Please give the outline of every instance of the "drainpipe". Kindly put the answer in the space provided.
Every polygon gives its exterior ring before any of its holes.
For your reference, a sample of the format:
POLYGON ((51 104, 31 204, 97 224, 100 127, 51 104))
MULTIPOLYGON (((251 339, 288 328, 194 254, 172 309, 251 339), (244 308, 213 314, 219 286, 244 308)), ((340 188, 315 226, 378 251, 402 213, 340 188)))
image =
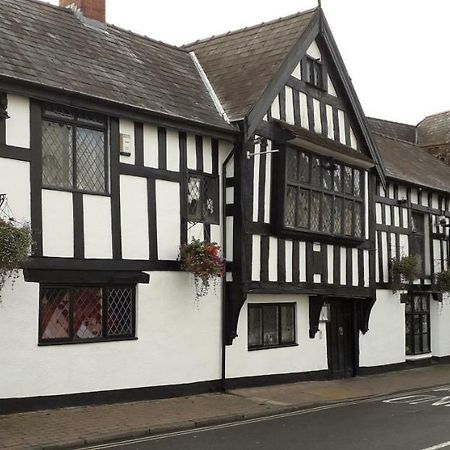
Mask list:
MULTIPOLYGON (((226 391, 226 266, 225 271, 224 278, 222 282, 221 298, 222 308, 222 343, 221 366, 221 390, 226 391)), ((227 166, 234 154, 235 149, 233 148, 224 161, 222 165, 222 218, 223 222, 222 231, 222 242, 223 258, 226 265, 226 250, 227 246, 226 219, 226 178, 227 166)))

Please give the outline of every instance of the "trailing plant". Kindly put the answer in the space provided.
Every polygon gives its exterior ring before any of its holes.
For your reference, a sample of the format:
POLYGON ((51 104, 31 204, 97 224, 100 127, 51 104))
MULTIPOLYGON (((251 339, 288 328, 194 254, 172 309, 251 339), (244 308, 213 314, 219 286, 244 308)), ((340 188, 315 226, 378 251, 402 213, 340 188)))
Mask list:
POLYGON ((446 291, 450 293, 450 269, 444 270, 446 271, 441 272, 436 275, 436 283, 439 289, 440 290, 444 292, 446 291))
POLYGON ((193 274, 194 278, 196 293, 196 300, 207 295, 212 281, 214 282, 224 275, 225 265, 220 253, 221 248, 218 244, 205 241, 201 241, 193 238, 191 243, 180 246, 180 254, 181 268, 185 271, 193 274))
POLYGON ((399 259, 392 259, 391 263, 393 283, 395 285, 399 285, 407 283, 412 283, 417 278, 418 274, 418 261, 416 256, 412 255, 408 256, 404 256, 399 259))
POLYGON ((13 220, 7 221, 0 219, 0 292, 9 279, 15 280, 18 277, 19 269, 22 268, 28 256, 32 241, 30 227, 26 225, 21 225, 13 220))

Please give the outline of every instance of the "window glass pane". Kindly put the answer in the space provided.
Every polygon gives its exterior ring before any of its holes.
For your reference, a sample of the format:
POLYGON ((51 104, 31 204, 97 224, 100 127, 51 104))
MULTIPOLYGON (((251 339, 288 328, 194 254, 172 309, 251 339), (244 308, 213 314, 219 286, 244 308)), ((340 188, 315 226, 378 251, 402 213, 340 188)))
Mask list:
POLYGON ((411 241, 411 254, 416 256, 417 262, 417 266, 420 272, 424 272, 424 259, 425 247, 424 236, 412 233, 410 241, 411 241))
POLYGON ((297 150, 289 148, 288 151, 288 159, 287 163, 288 165, 287 169, 288 173, 288 179, 294 181, 298 181, 299 176, 298 171, 299 167, 299 153, 297 150))
POLYGON ((416 312, 420 312, 421 310, 421 303, 422 305, 421 297, 419 296, 415 296, 414 299, 414 311, 416 312))
POLYGON ((296 222, 296 206, 297 188, 288 185, 287 192, 286 202, 285 209, 285 226, 295 226, 296 222))
POLYGON ((425 353, 430 351, 429 340, 429 335, 427 334, 423 334, 422 339, 422 352, 425 353))
POLYGON ((259 346, 263 346, 262 335, 262 307, 256 307, 249 305, 248 312, 248 346, 250 347, 259 346))
POLYGON ((412 316, 406 316, 405 327, 406 333, 407 335, 412 334, 413 330, 412 329, 412 316))
POLYGON ((422 353, 421 336, 422 335, 414 335, 413 340, 414 338, 414 344, 415 354, 422 353))
POLYGON ((73 130, 71 126, 54 123, 46 121, 42 121, 42 157, 43 185, 46 186, 68 188, 73 187, 73 130))
POLYGON ((342 234, 342 219, 343 203, 343 199, 338 197, 335 197, 334 202, 334 233, 337 234, 342 234))
POLYGON ((338 165, 335 171, 334 172, 334 190, 337 192, 342 192, 342 166, 338 165))
POLYGON ((361 203, 359 203, 355 202, 354 206, 355 210, 354 231, 354 235, 358 237, 361 237, 362 233, 362 207, 361 203))
POLYGON ((333 197, 328 195, 324 195, 323 200, 322 222, 323 221, 322 227, 322 231, 329 233, 331 233, 332 229, 332 203, 333 197))
POLYGON ((215 177, 211 177, 205 176, 204 178, 203 205, 203 212, 204 220, 209 223, 214 222, 218 222, 219 220, 218 190, 218 179, 215 177))
POLYGON ((188 183, 188 218, 191 220, 201 220, 201 196, 200 192, 201 186, 201 181, 200 177, 190 176, 188 183))
POLYGON ((344 234, 348 236, 352 235, 353 209, 353 202, 351 201, 345 200, 345 202, 344 209, 345 207, 344 216, 344 234))
POLYGON ((344 166, 344 192, 348 194, 352 194, 353 196, 353 185, 352 170, 350 167, 344 166))
POLYGON ((332 183, 333 179, 333 173, 331 169, 323 168, 323 185, 324 189, 331 190, 333 189, 332 183))
POLYGON ((298 206, 297 223, 297 227, 308 228, 308 224, 309 202, 309 191, 304 190, 299 188, 298 195, 298 206))
POLYGON ((131 336, 133 333, 133 290, 130 288, 108 288, 107 303, 107 336, 131 336))
POLYGON ((301 182, 305 183, 309 183, 310 181, 310 156, 304 153, 300 153, 299 156, 299 178, 301 182))
POLYGON ((263 343, 268 346, 275 345, 279 345, 278 328, 278 310, 277 306, 269 305, 265 305, 263 308, 263 321, 264 325, 263 330, 263 343))
POLYGON ((410 355, 414 354, 413 343, 413 336, 411 335, 407 335, 406 338, 406 354, 409 355, 410 355))
POLYGON ((319 158, 313 157, 312 160, 312 170, 311 181, 312 185, 319 186, 321 185, 321 178, 320 171, 321 173, 320 166, 320 162, 319 158))
POLYGON ((295 310, 293 305, 282 305, 280 309, 281 309, 281 343, 284 344, 295 343, 295 310))
POLYGON ((418 233, 424 233, 424 215, 420 213, 417 213, 413 212, 412 215, 412 231, 418 233))
POLYGON ((354 172, 354 195, 358 197, 360 197, 362 192, 361 187, 361 173, 360 171, 355 169, 354 172))
POLYGON ((74 120, 75 117, 72 111, 64 108, 64 107, 56 105, 47 105, 43 110, 43 114, 46 116, 63 120, 74 120))
POLYGON ((69 338, 70 336, 69 324, 70 300, 69 292, 65 289, 46 289, 41 289, 40 319, 41 339, 45 340, 50 339, 56 339, 69 338))
POLYGON ((74 339, 91 339, 101 337, 102 333, 102 288, 81 288, 72 291, 73 317, 73 333, 74 339))
POLYGON ((315 231, 319 231, 320 229, 320 199, 321 195, 319 193, 313 192, 311 194, 311 230, 315 231))
POLYGON ((405 304, 405 312, 409 313, 410 311, 411 313, 412 307, 412 302, 411 300, 407 300, 405 304))
POLYGON ((81 128, 76 128, 76 134, 77 186, 78 189, 93 192, 105 192, 105 153, 104 132, 81 128))
POLYGON ((422 314, 422 332, 424 333, 428 333, 428 315, 424 314, 423 316, 422 314))

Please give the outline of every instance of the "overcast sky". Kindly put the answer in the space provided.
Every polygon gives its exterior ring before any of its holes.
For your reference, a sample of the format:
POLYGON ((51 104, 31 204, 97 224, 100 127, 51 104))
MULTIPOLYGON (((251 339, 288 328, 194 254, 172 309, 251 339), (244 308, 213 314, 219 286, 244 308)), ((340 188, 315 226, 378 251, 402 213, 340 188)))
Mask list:
MULTIPOLYGON (((366 115, 415 124, 428 115, 450 109, 450 0, 322 0, 322 5, 366 115)), ((107 0, 107 21, 124 28, 176 45, 273 19, 316 6, 318 0, 220 0, 164 0, 107 0)), ((51 0, 50 3, 58 4, 58 0, 51 0)))

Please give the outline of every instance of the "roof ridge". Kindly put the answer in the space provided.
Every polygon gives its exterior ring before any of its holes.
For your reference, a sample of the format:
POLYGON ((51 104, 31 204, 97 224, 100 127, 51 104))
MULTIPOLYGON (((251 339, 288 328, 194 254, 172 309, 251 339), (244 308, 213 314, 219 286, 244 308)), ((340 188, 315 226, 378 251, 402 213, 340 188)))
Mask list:
POLYGON ((404 140, 387 135, 380 132, 371 130, 372 134, 376 134, 385 138, 410 145, 411 145, 420 149, 422 149, 422 147, 418 145, 414 142, 404 140))
POLYGON ((399 125, 403 125, 407 126, 416 127, 416 125, 404 123, 404 122, 393 121, 391 120, 383 119, 372 117, 367 117, 367 119, 372 120, 380 121, 385 122, 387 122, 399 125))
POLYGON ((423 119, 416 125, 418 127, 426 120, 432 117, 439 116, 441 115, 450 113, 450 110, 446 110, 441 112, 428 115, 423 119))
POLYGON ((263 26, 270 25, 304 15, 317 11, 320 8, 316 7, 304 11, 300 11, 287 16, 285 16, 265 22, 262 22, 254 25, 241 28, 205 38, 201 39, 182 45, 181 48, 186 48, 202 43, 210 41, 216 39, 240 33, 255 29, 263 26))

